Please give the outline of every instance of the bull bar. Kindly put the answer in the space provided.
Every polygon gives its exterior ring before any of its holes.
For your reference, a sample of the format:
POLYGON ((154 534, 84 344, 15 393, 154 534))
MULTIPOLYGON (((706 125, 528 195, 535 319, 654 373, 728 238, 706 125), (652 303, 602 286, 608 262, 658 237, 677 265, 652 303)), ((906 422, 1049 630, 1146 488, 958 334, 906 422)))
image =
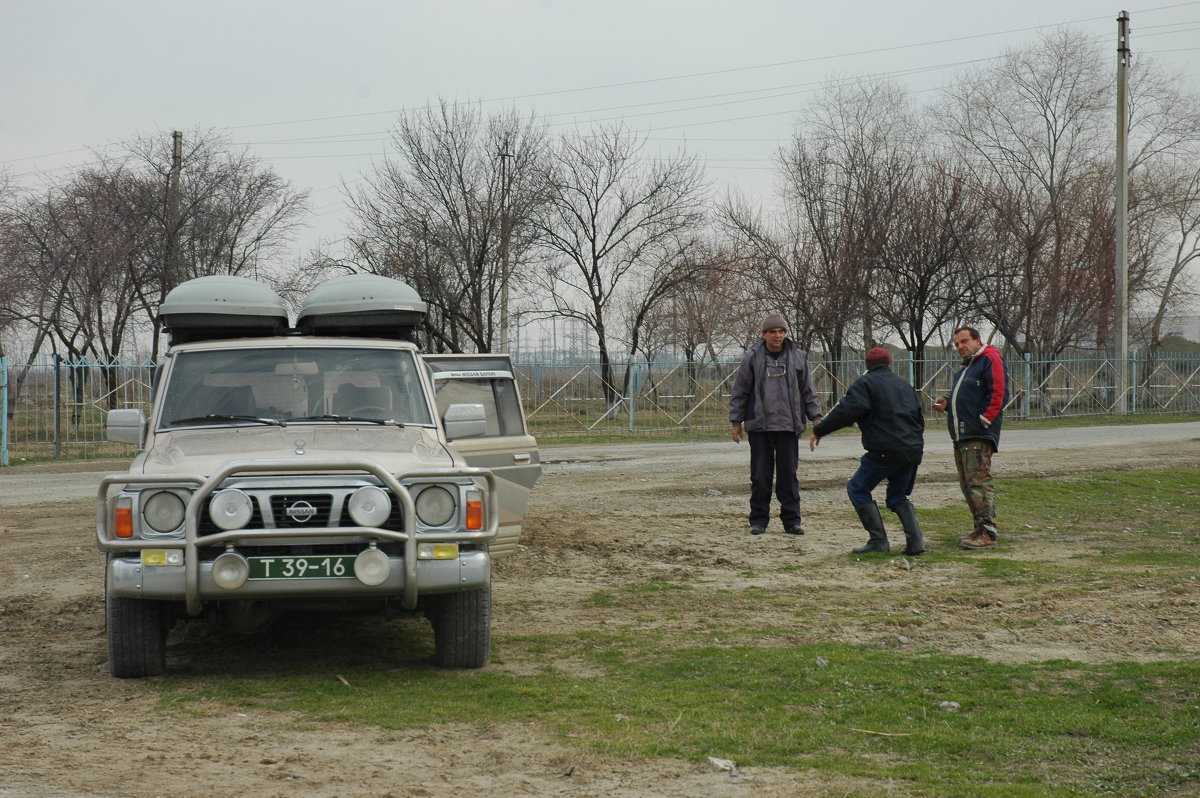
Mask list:
MULTIPOLYGON (((208 477, 191 474, 154 475, 114 474, 103 477, 98 488, 96 514, 98 547, 104 552, 133 551, 147 548, 184 550, 186 611, 191 617, 201 614, 198 548, 238 540, 262 541, 286 538, 323 537, 374 537, 403 543, 405 576, 401 604, 407 611, 417 607, 417 538, 414 502, 408 488, 376 461, 364 458, 339 459, 230 461, 208 477), (375 527, 330 527, 303 529, 240 529, 198 536, 199 511, 210 495, 232 476, 253 473, 286 474, 305 473, 328 476, 334 473, 366 473, 376 478, 396 496, 402 507, 403 532, 375 527), (119 540, 111 535, 108 502, 110 486, 128 484, 197 485, 186 506, 183 539, 141 539, 119 540)), ((485 468, 465 467, 406 472, 402 478, 407 479, 468 477, 485 479, 487 486, 487 526, 478 531, 439 531, 421 533, 424 542, 490 542, 499 529, 499 505, 494 474, 485 468)))

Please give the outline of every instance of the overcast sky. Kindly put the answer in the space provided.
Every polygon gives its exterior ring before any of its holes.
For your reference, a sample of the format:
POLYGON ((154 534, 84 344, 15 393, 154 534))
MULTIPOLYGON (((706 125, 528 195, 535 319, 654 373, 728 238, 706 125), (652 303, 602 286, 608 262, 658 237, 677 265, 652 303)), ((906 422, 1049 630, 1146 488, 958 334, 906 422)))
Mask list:
MULTIPOLYGON (((1091 0, 893 2, 780 0, 299 0, 0 0, 0 166, 28 185, 87 161, 91 150, 139 135, 212 128, 243 144, 300 189, 312 190, 313 224, 297 246, 320 235, 333 239, 345 231, 339 183, 355 181, 389 150, 387 132, 399 110, 445 99, 479 101, 485 109, 509 105, 547 117, 554 128, 620 118, 647 133, 656 146, 683 147, 704 157, 712 180, 764 195, 771 188, 771 155, 788 136, 796 114, 820 81, 832 75, 892 74, 925 97, 971 62, 981 63, 1062 24, 1077 28, 1115 52, 1117 6, 1091 0)), ((1200 88, 1200 2, 1150 2, 1123 6, 1131 13, 1135 59, 1150 54, 1200 88)))

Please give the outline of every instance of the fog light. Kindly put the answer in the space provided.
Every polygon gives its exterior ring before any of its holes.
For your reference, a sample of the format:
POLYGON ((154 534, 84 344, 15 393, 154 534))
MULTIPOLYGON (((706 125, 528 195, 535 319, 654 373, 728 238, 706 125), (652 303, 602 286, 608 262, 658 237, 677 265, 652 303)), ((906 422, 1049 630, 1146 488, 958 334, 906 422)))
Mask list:
POLYGON ((232 489, 220 491, 213 495, 209 506, 211 519, 215 525, 224 530, 233 530, 245 527, 252 516, 253 508, 250 497, 239 490, 232 489))
POLYGON ((390 572, 390 562, 387 554, 373 547, 358 554, 354 563, 354 572, 357 579, 366 586, 377 586, 386 581, 390 572))
POLYGON ((390 495, 380 488, 372 486, 368 486, 359 489, 352 494, 348 502, 348 509, 351 517, 357 525, 369 527, 380 527, 390 515, 392 508, 390 495))
POLYGON ((418 543, 418 559, 427 559, 442 560, 455 559, 458 557, 459 547, 457 543, 418 543))
POLYGON ((183 552, 177 549, 161 550, 152 550, 148 549, 141 551, 141 564, 147 566, 178 566, 183 564, 183 552))
POLYGON ((212 580, 219 586, 225 589, 232 590, 239 588, 245 583, 249 575, 249 563, 243 556, 235 552, 227 552, 218 556, 213 562, 212 569, 212 580))

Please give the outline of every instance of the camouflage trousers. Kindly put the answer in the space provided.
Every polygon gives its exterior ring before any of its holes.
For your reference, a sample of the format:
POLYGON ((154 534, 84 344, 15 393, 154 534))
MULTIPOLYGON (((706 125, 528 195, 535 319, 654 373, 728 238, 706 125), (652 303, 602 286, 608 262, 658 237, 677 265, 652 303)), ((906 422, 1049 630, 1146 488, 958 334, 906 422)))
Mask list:
POLYGON ((973 516, 975 529, 986 531, 991 538, 995 540, 997 534, 994 486, 991 471, 991 460, 994 448, 990 441, 980 440, 970 440, 954 444, 954 458, 960 481, 960 485, 968 506, 973 516))

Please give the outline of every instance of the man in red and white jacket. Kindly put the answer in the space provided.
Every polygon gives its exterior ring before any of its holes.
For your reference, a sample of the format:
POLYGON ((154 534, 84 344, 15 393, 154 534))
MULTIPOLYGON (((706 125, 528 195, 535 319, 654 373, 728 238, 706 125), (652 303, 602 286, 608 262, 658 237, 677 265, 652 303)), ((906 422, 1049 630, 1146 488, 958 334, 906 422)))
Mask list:
POLYGON ((998 448, 1004 407, 1008 397, 1008 383, 1005 365, 999 351, 991 345, 984 345, 976 328, 964 326, 956 329, 952 343, 963 362, 963 368, 954 374, 950 396, 936 399, 933 408, 946 413, 961 487, 974 519, 974 528, 971 534, 961 539, 959 544, 966 549, 985 549, 997 546, 997 534, 994 487, 991 472, 991 457, 998 448))

